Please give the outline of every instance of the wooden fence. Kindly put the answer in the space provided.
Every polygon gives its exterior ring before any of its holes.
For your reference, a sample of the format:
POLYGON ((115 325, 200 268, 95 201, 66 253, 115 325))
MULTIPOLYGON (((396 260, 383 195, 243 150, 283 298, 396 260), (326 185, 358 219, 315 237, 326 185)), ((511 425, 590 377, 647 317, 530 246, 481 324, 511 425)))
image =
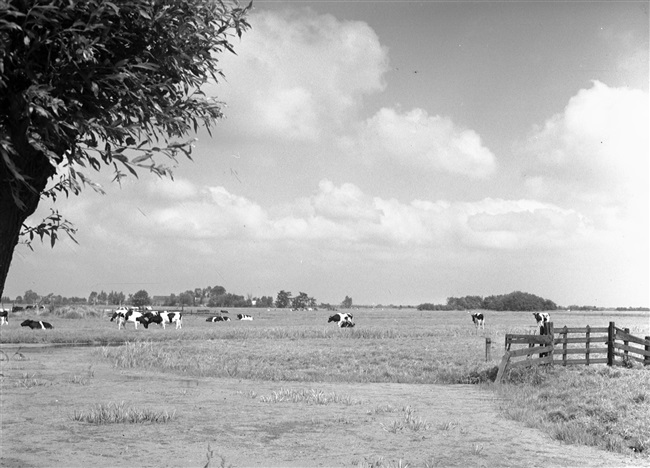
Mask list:
POLYGON ((541 330, 541 335, 507 334, 505 338, 506 351, 499 366, 496 382, 501 382, 505 371, 518 367, 527 367, 545 364, 576 365, 606 364, 610 366, 627 366, 633 361, 641 363, 645 366, 650 366, 650 336, 642 338, 631 335, 628 328, 624 329, 616 327, 614 322, 610 322, 608 327, 595 327, 573 328, 565 327, 555 330, 552 323, 548 323, 541 330), (517 349, 510 349, 514 345, 526 345, 526 347, 517 349))

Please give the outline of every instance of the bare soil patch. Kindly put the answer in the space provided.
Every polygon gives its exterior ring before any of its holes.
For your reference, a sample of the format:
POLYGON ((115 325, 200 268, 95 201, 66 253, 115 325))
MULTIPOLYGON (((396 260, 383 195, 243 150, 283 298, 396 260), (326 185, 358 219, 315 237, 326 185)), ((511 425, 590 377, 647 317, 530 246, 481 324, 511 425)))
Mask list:
POLYGON ((201 467, 206 466, 208 446, 214 451, 210 466, 318 467, 331 466, 397 466, 400 459, 412 466, 511 466, 515 467, 618 466, 636 466, 638 460, 588 447, 563 445, 539 431, 503 418, 496 409, 496 397, 492 392, 477 386, 383 384, 305 383, 186 377, 158 372, 115 369, 92 348, 22 347, 22 358, 14 353, 18 346, 1 347, 11 359, 2 356, 0 390, 0 467, 146 466, 201 467), (175 412, 174 420, 165 424, 122 424, 96 425, 73 421, 74 411, 87 411, 98 403, 123 402, 137 408, 175 412), (346 400, 322 405, 303 402, 265 402, 261 399, 285 388, 333 392, 346 400), (418 430, 398 426, 404 419, 406 406, 425 425, 418 430))

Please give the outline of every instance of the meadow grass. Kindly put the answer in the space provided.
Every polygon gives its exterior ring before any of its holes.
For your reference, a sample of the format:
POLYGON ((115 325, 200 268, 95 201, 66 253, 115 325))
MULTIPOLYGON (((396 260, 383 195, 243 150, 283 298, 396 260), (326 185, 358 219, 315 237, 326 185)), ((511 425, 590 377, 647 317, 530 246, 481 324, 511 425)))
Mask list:
MULTIPOLYGON (((119 347, 104 347, 101 351, 102 357, 111 360, 117 368, 147 368, 202 377, 224 377, 274 381, 324 382, 356 382, 433 383, 476 383, 493 379, 496 374, 496 363, 486 363, 472 345, 461 351, 450 349, 451 342, 440 339, 433 341, 416 337, 401 339, 354 339, 350 335, 337 339, 329 337, 323 339, 284 340, 257 338, 237 341, 215 340, 206 342, 194 341, 180 343, 147 341, 128 343, 119 347)), ((460 337, 453 340, 459 342, 460 337)))
POLYGON ((556 365, 551 367, 526 369, 510 377, 510 383, 493 387, 502 399, 501 410, 506 416, 532 427, 542 429, 553 438, 567 443, 594 446, 610 451, 625 453, 633 452, 648 457, 650 450, 650 371, 646 369, 628 369, 619 367, 595 366, 560 367, 556 365))
MULTIPOLYGON (((555 438, 568 443, 592 445, 612 451, 633 451, 645 458, 650 450, 650 369, 608 368, 602 365, 588 367, 516 369, 510 372, 505 385, 492 385, 503 350, 504 333, 534 333, 536 326, 529 312, 487 312, 487 330, 477 332, 464 312, 425 312, 395 309, 384 311, 354 311, 357 327, 344 329, 326 323, 327 312, 253 311, 255 322, 206 323, 203 316, 186 316, 182 330, 164 330, 156 327, 121 330, 105 316, 95 317, 89 312, 80 320, 67 319, 81 313, 72 310, 50 316, 55 330, 33 331, 15 325, 16 317, 12 317, 10 327, 0 328, 0 343, 67 343, 104 345, 96 352, 119 368, 134 368, 204 377, 224 377, 284 382, 331 382, 362 383, 385 382, 417 384, 486 384, 501 398, 503 415, 543 430, 555 438), (485 361, 485 337, 492 340, 491 360, 485 361)), ((556 311, 552 315, 556 327, 606 326, 612 320, 620 328, 628 327, 637 337, 650 335, 646 313, 571 313, 556 311)), ((431 426, 426 422, 405 414, 386 426, 387 431, 426 430, 431 426)), ((287 391, 265 397, 269 403, 292 400, 308 402, 310 394, 287 391)), ((326 396, 312 389, 317 400, 346 404, 346 395, 326 396)), ((380 460, 359 462, 364 466, 397 466, 400 462, 380 460)), ((396 413, 405 409, 376 406, 374 412, 396 413)), ((435 427, 448 432, 456 427, 454 422, 446 422, 435 427)), ((41 383, 28 376, 21 383, 27 386, 41 383)), ((2 359, 16 360, 19 353, 6 352, 2 359)), ((479 456, 484 448, 476 445, 473 454, 479 456)), ((72 383, 84 384, 84 375, 72 383)))
POLYGON ((73 421, 84 422, 100 425, 103 424, 128 423, 167 423, 173 420, 175 416, 175 409, 170 413, 166 410, 156 411, 146 408, 136 408, 126 405, 125 402, 117 403, 110 402, 107 404, 97 404, 87 411, 75 410, 72 419, 73 421))

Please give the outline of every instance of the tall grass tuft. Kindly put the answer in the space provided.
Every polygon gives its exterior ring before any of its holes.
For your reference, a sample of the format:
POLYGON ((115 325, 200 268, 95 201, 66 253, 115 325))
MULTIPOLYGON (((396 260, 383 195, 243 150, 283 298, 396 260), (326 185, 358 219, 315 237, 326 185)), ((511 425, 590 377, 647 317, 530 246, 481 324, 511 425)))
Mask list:
POLYGON ((167 410, 159 411, 155 411, 147 408, 143 409, 127 406, 124 402, 118 403, 109 402, 108 404, 98 404, 86 412, 75 410, 72 419, 76 421, 100 425, 104 424, 127 423, 166 423, 171 421, 175 416, 175 409, 170 414, 167 410))
POLYGON ((415 432, 430 430, 431 425, 421 418, 414 415, 415 411, 411 406, 405 406, 403 410, 405 414, 403 419, 399 420, 395 420, 388 424, 379 423, 380 425, 385 432, 396 433, 406 429, 415 432))
POLYGON ((281 388, 280 391, 274 391, 269 396, 260 396, 260 401, 267 403, 292 402, 295 403, 302 402, 307 404, 320 405, 325 405, 333 403, 342 404, 347 406, 361 404, 361 401, 352 398, 348 395, 339 395, 334 392, 324 392, 323 390, 311 389, 289 389, 281 388))

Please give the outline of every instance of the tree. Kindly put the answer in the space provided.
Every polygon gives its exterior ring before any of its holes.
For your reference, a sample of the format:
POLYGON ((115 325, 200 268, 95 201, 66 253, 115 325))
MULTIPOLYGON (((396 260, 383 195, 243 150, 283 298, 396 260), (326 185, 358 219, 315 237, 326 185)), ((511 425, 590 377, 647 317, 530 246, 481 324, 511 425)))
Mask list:
POLYGON ((189 305, 193 305, 194 301, 193 291, 187 291, 183 293, 179 294, 178 302, 183 306, 189 305))
POLYGON ((279 308, 285 308, 289 306, 290 304, 290 299, 291 293, 283 290, 282 290, 277 294, 276 303, 276 307, 279 308))
POLYGON ((106 292, 102 290, 98 295, 97 297, 98 301, 105 305, 109 304, 108 303, 108 296, 106 292))
POLYGON ((31 290, 29 290, 25 292, 23 299, 25 303, 31 304, 38 303, 40 298, 40 296, 35 292, 31 290))
POLYGON ((309 301, 309 297, 306 293, 302 292, 299 292, 299 295, 291 299, 291 305, 292 309, 297 310, 306 309, 308 305, 309 301))
POLYGON ((96 305, 98 300, 98 294, 96 291, 92 291, 90 295, 89 294, 88 303, 91 304, 96 305))
POLYGON ((225 51, 234 52, 230 40, 250 27, 245 18, 250 8, 208 0, 16 0, 0 2, 0 220, 0 297, 3 291, 13 253, 22 233, 26 242, 47 236, 53 246, 60 230, 74 238, 75 228, 55 210, 37 226, 27 227, 24 222, 36 209, 41 199, 49 198, 55 201, 59 195, 80 194, 83 188, 90 187, 101 192, 101 187, 92 180, 87 171, 111 167, 118 183, 127 173, 136 176, 138 167, 160 176, 171 176, 170 169, 163 163, 166 157, 175 163, 179 155, 191 156, 191 141, 186 138, 202 126, 208 130, 222 116, 221 103, 204 95, 200 87, 210 80, 217 82, 224 76, 218 66, 218 55, 225 51))
POLYGON ((137 307, 146 306, 151 304, 151 300, 147 291, 145 290, 140 290, 133 295, 131 299, 131 304, 137 307))
POLYGON ((348 309, 350 309, 351 308, 353 303, 352 298, 346 295, 345 298, 341 304, 341 308, 348 309))
POLYGON ((114 305, 121 305, 125 302, 126 298, 123 292, 119 292, 111 291, 108 295, 107 299, 109 304, 114 305))

